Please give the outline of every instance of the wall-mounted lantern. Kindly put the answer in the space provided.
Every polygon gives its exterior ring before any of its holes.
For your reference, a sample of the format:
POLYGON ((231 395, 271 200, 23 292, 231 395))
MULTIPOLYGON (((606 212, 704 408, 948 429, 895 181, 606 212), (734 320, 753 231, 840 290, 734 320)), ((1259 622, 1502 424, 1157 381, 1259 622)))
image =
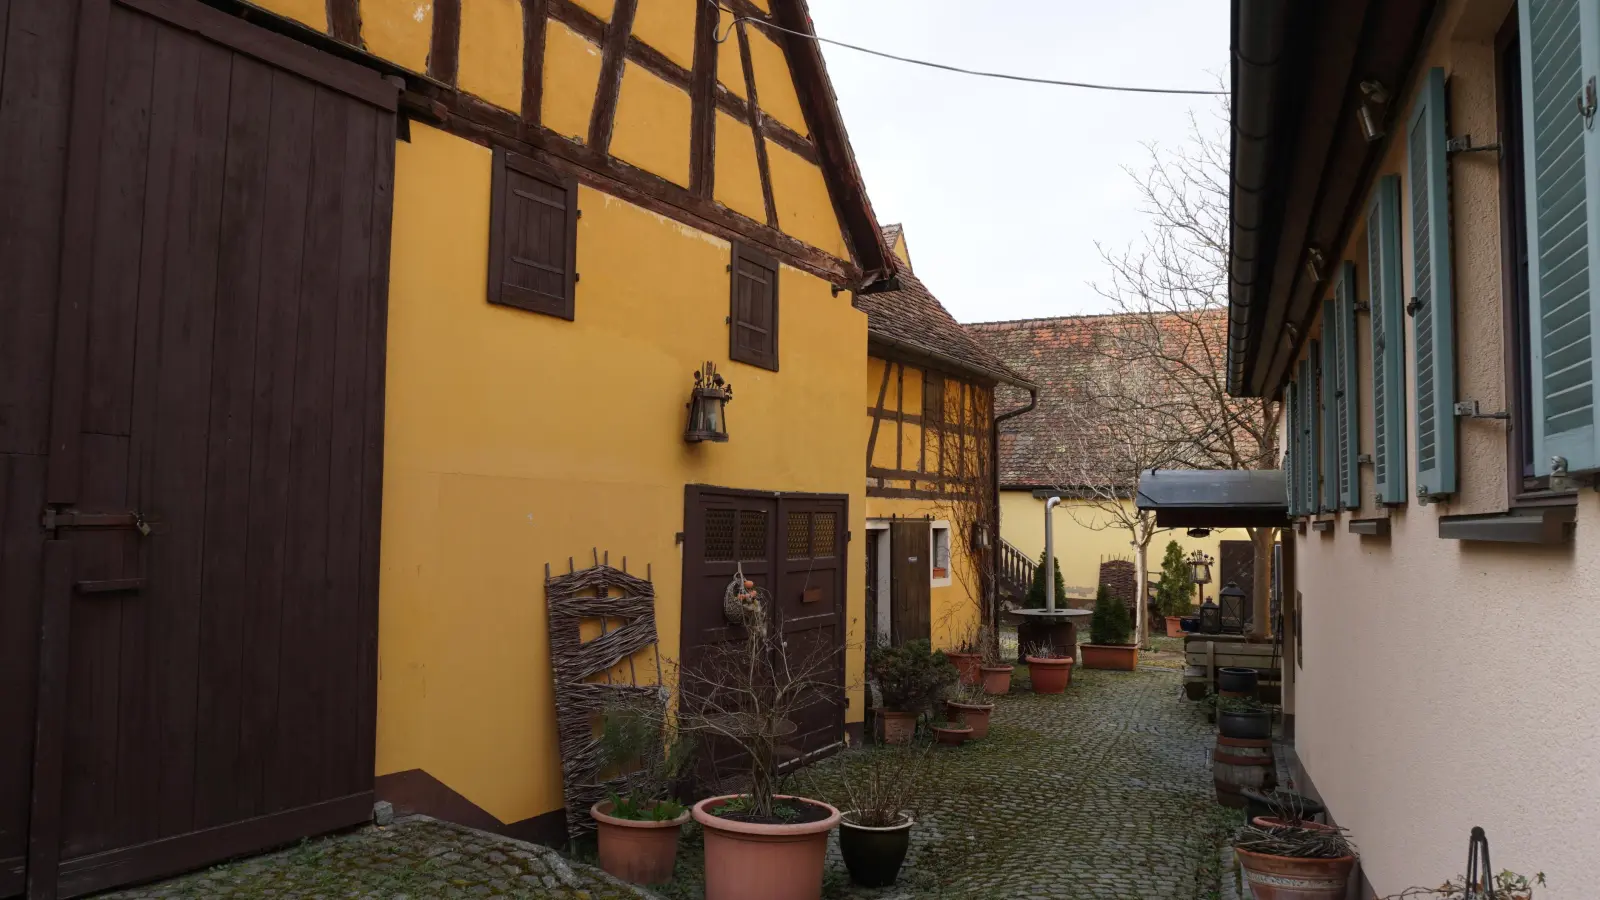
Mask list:
POLYGON ((1188 561, 1191 571, 1191 582, 1197 585, 1203 585, 1211 582, 1211 565, 1214 559, 1201 551, 1196 549, 1191 555, 1188 561))
POLYGON ((688 420, 684 437, 686 442, 694 443, 706 441, 717 442, 726 442, 728 438, 725 415, 725 406, 732 398, 732 387, 716 371, 714 363, 707 361, 701 370, 694 373, 694 385, 688 406, 688 420))

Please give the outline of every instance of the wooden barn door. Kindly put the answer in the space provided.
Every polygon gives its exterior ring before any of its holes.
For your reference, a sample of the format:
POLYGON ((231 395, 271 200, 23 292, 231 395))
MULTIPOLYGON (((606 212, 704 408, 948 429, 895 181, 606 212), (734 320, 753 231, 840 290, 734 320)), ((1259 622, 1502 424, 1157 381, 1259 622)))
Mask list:
POLYGON ((892 642, 897 645, 912 640, 931 638, 931 522, 924 520, 897 520, 890 523, 891 557, 891 628, 892 642))
POLYGON ((69 154, 48 476, 40 702, 29 860, 30 897, 69 896, 162 875, 363 820, 370 814, 375 730, 375 643, 387 272, 396 89, 371 73, 188 0, 83 0, 69 154))
POLYGON ((845 705, 844 680, 846 534, 846 499, 839 498, 785 497, 780 500, 780 525, 784 529, 778 545, 784 549, 774 601, 774 611, 783 630, 786 651, 791 664, 819 672, 825 668, 835 677, 838 690, 818 699, 796 716, 797 733, 792 745, 809 759, 834 748, 842 741, 845 705))

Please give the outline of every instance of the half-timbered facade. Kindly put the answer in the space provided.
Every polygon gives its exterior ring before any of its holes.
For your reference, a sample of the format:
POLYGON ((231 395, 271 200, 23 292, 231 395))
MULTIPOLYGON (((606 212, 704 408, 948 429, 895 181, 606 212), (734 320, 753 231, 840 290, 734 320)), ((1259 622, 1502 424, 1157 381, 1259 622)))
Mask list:
POLYGON ((0 896, 65 897, 150 878, 367 819, 374 801, 536 839, 562 840, 565 820, 545 594, 546 579, 599 560, 652 582, 660 656, 672 658, 707 641, 725 567, 754 575, 800 639, 842 649, 841 689, 804 721, 806 750, 827 751, 862 714, 842 684, 860 680, 861 654, 842 652, 866 595, 847 548, 866 525, 860 413, 838 405, 867 369, 866 318, 849 300, 895 271, 866 199, 816 45, 800 0, 259 0, 12 0, 0 3, 0 263, 7 285, 0 308, 0 732, 0 896), (686 441, 686 401, 707 362, 734 388, 723 443, 686 441))
MULTIPOLYGON (((949 648, 974 636, 988 598, 993 598, 999 514, 994 445, 996 430, 995 386, 1003 382, 1031 392, 1033 386, 993 356, 962 329, 914 273, 903 228, 895 224, 884 228, 886 242, 901 263, 897 289, 858 297, 857 305, 868 313, 867 413, 870 425, 866 454, 868 631, 889 642, 928 637, 936 647, 949 648)), ((997 410, 1002 418, 1022 407, 997 410)))

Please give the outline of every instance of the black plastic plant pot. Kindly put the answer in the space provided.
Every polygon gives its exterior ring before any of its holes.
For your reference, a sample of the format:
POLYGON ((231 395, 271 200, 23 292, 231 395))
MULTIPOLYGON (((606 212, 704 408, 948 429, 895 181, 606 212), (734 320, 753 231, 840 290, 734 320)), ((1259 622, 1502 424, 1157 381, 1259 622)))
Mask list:
POLYGON ((854 811, 844 813, 840 823, 840 851, 853 882, 864 887, 885 887, 895 883, 908 851, 913 819, 905 814, 900 824, 884 827, 870 827, 853 824, 851 820, 855 815, 854 811))
POLYGON ((1259 682, 1259 671, 1253 668, 1241 667, 1220 667, 1218 671, 1218 687, 1220 691, 1254 697, 1257 691, 1259 682))
POLYGON ((1266 711, 1249 711, 1243 712, 1219 711, 1217 718, 1218 729, 1222 736, 1237 739, 1265 740, 1270 738, 1271 730, 1271 722, 1270 713, 1266 711))

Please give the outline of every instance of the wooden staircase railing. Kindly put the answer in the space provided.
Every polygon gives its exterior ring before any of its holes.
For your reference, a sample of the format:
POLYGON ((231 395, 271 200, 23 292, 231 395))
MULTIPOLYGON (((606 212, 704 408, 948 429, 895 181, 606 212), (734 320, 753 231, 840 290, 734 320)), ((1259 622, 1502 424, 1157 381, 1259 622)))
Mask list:
POLYGON ((1001 596, 1019 605, 1023 603, 1034 578, 1036 562, 1013 545, 1002 539, 1000 543, 999 576, 999 584, 1001 596))

